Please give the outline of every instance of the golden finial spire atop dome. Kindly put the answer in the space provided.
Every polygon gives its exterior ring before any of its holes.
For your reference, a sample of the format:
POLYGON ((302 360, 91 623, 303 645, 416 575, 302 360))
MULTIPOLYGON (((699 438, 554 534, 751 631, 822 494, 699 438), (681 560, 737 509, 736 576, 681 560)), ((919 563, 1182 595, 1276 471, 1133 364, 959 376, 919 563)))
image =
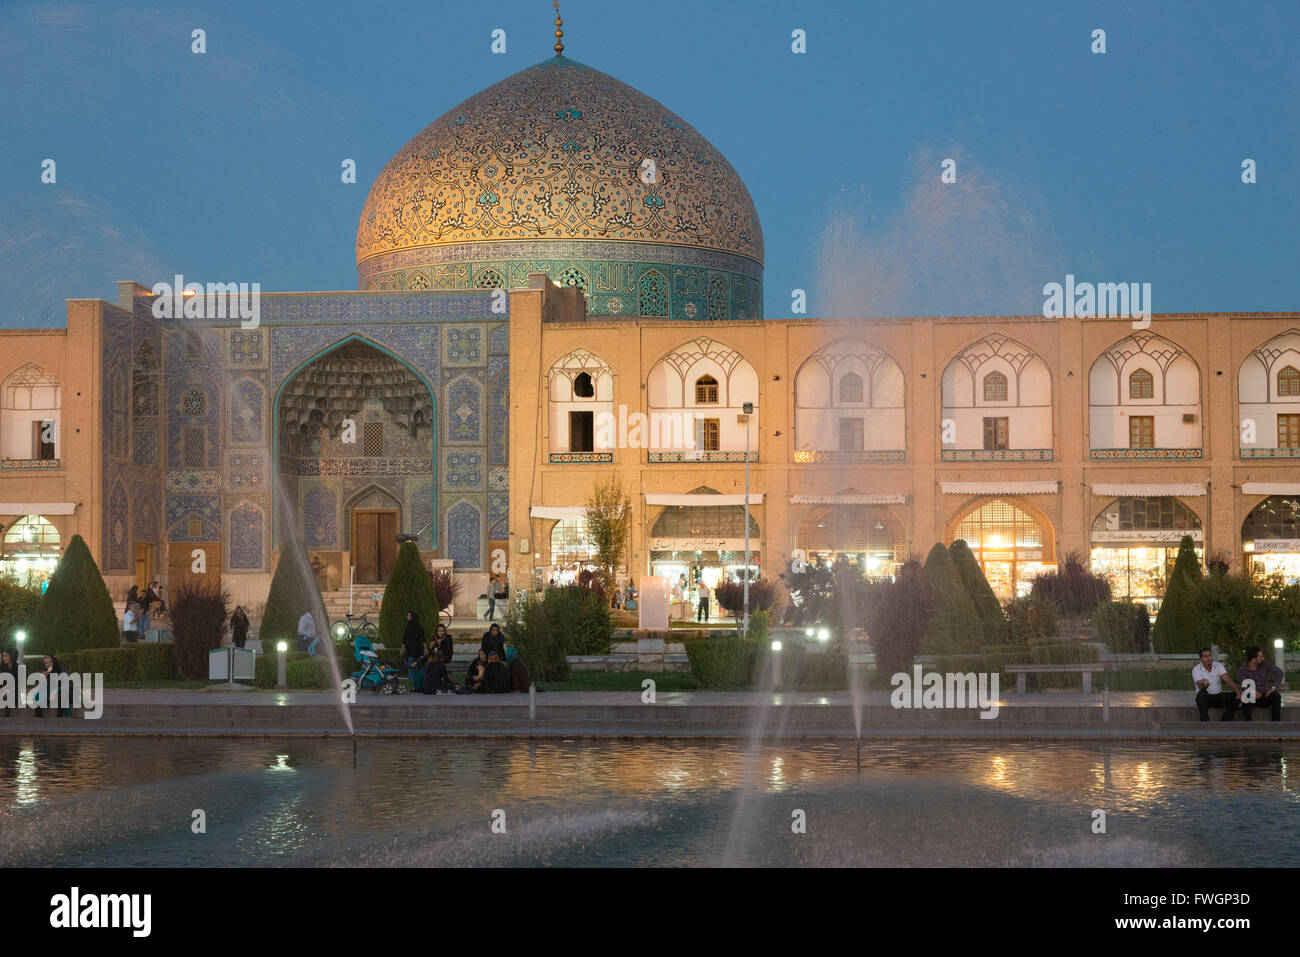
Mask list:
POLYGON ((556 19, 555 23, 556 27, 555 36, 557 41, 554 47, 555 52, 557 56, 562 55, 564 50, 563 38, 562 21, 560 14, 558 0, 553 0, 556 13, 556 19))

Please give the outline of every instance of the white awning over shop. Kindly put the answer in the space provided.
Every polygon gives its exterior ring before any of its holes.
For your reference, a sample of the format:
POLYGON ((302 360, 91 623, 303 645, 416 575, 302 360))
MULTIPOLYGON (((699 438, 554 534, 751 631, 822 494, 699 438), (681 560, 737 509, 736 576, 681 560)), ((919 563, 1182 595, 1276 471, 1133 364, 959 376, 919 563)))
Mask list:
POLYGON ((76 503, 22 503, 0 502, 0 515, 15 515, 22 516, 30 514, 61 515, 75 514, 76 503))
POLYGON ((1093 494, 1108 497, 1131 496, 1147 497, 1180 496, 1193 497, 1206 495, 1205 485, 1198 483, 1098 483, 1091 486, 1093 494))
MULTIPOLYGON (((645 494, 645 505, 666 506, 744 506, 746 497, 742 494, 722 494, 695 493, 691 494, 645 494)), ((750 506, 762 504, 763 492, 751 492, 748 498, 750 506)))
POLYGON ((905 504, 907 500, 906 494, 898 493, 896 494, 842 494, 820 495, 792 495, 790 499, 792 504, 830 505, 876 505, 905 504))
POLYGON ((581 520, 585 518, 585 506, 561 506, 555 507, 533 506, 530 511, 531 518, 566 520, 574 519, 581 520))
POLYGON ((1059 490, 1059 483, 1055 481, 1029 481, 1025 482, 940 482, 942 494, 961 495, 1010 495, 1033 494, 1056 494, 1059 490))
POLYGON ((1300 483, 1242 483, 1242 493, 1248 495, 1284 495, 1288 496, 1300 495, 1300 483))

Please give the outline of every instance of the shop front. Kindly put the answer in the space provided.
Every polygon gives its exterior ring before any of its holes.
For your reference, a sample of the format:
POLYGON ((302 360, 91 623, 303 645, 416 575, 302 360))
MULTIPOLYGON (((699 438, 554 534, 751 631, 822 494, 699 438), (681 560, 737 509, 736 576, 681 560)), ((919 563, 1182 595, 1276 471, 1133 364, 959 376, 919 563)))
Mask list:
MULTIPOLYGON (((1145 602, 1153 613, 1158 610, 1183 537, 1191 536, 1199 559, 1203 554, 1203 533, 1200 519, 1193 510, 1173 495, 1123 495, 1110 501, 1096 516, 1091 526, 1091 571, 1109 579, 1113 598, 1145 602)), ((1193 485, 1175 490, 1180 495, 1204 494, 1204 486, 1193 485)), ((1093 486, 1094 494, 1109 494, 1113 486, 1093 486)))
POLYGON ((791 504, 814 506, 800 522, 796 536, 795 548, 810 566, 832 566, 841 560, 873 580, 892 580, 903 558, 906 546, 900 523, 887 506, 906 502, 906 496, 864 495, 850 492, 827 496, 792 496, 791 504))
POLYGON ((995 594, 1002 601, 1029 594, 1034 577, 1051 568, 1045 561, 1045 544, 1049 537, 1040 521, 1014 501, 1003 499, 994 499, 980 504, 965 514, 957 523, 950 542, 960 539, 967 543, 995 594))
POLYGON ((13 522, 4 533, 2 558, 0 556, 0 576, 28 586, 44 586, 57 567, 62 551, 61 539, 57 527, 42 514, 27 514, 13 522))
POLYGON ((1242 525, 1242 546, 1245 553, 1246 566, 1255 576, 1279 576, 1288 584, 1300 583, 1300 486, 1262 486, 1247 482, 1243 487, 1243 494, 1269 494, 1251 510, 1242 525))
MULTIPOLYGON (((674 603, 693 607, 698 600, 699 584, 704 581, 713 590, 721 581, 743 581, 745 565, 745 508, 743 496, 698 491, 684 495, 646 495, 646 507, 663 506, 663 510, 651 527, 648 542, 650 574, 668 579, 671 584, 674 603)), ((749 497, 749 570, 754 579, 761 577, 761 534, 755 511, 762 501, 761 495, 755 494, 749 497)), ((682 617, 675 606, 675 614, 682 617)))

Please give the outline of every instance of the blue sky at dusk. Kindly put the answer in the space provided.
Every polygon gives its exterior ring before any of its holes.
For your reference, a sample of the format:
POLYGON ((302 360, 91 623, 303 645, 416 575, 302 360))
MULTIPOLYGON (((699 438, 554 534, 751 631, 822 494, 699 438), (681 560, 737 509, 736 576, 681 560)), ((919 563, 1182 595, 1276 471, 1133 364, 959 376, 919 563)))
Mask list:
MULTIPOLYGON (((929 3, 562 0, 567 55, 638 88, 686 119, 726 155, 750 189, 765 232, 765 315, 790 316, 792 289, 806 289, 810 316, 1038 313, 1044 283, 1065 279, 1150 282, 1155 312, 1300 310, 1300 55, 1300 2, 929 3), (956 158, 958 183, 940 184, 941 162, 956 158), (807 54, 790 52, 794 28, 807 31, 807 54), (1092 29, 1106 30, 1106 54, 1090 52, 1092 29), (1256 160, 1258 183, 1241 183, 1244 158, 1256 160)), ((5 121, 0 158, 0 328, 62 326, 67 298, 114 298, 118 279, 260 282, 265 292, 356 289, 355 229, 369 186, 390 157, 432 120, 478 91, 551 55, 553 13, 549 0, 317 2, 42 3, 0 5, 0 93, 5 121), (340 183, 340 162, 356 159, 358 183, 340 183), (489 52, 494 28, 507 30, 507 54, 489 52), (194 28, 207 31, 207 54, 189 52, 194 28), (43 159, 57 162, 57 184, 41 184, 43 159)))

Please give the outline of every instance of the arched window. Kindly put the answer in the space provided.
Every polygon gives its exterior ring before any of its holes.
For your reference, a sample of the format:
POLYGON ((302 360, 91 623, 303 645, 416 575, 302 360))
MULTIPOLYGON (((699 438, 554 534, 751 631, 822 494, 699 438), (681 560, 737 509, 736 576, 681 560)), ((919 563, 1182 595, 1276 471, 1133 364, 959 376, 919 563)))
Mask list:
POLYGON ((16 554, 28 557, 57 557, 60 550, 60 536, 55 526, 45 517, 35 514, 28 514, 17 520, 4 533, 5 556, 12 558, 16 554))
POLYGON ((1278 372, 1277 393, 1278 397, 1300 397, 1300 371, 1292 366, 1287 366, 1278 372))
POLYGON ((158 369, 153 349, 149 342, 145 341, 140 346, 136 354, 132 371, 132 412, 134 417, 158 415, 158 369))
POLYGON ((863 380, 859 375, 850 372, 841 377, 839 384, 839 401, 843 404, 857 404, 863 402, 863 380))
POLYGON ((994 371, 986 375, 983 381, 984 401, 1005 401, 1008 397, 1008 379, 1003 373, 994 371))
POLYGON ((695 385, 695 398, 696 404, 717 404, 719 400, 718 381, 710 375, 705 375, 697 379, 695 385))
POLYGON ((593 398, 595 394, 594 386, 592 378, 590 374, 586 372, 581 372, 574 379, 573 391, 575 396, 579 398, 593 398))
POLYGON ((1129 376, 1129 393, 1131 399, 1149 399, 1154 398, 1154 377, 1147 369, 1137 369, 1129 376))

